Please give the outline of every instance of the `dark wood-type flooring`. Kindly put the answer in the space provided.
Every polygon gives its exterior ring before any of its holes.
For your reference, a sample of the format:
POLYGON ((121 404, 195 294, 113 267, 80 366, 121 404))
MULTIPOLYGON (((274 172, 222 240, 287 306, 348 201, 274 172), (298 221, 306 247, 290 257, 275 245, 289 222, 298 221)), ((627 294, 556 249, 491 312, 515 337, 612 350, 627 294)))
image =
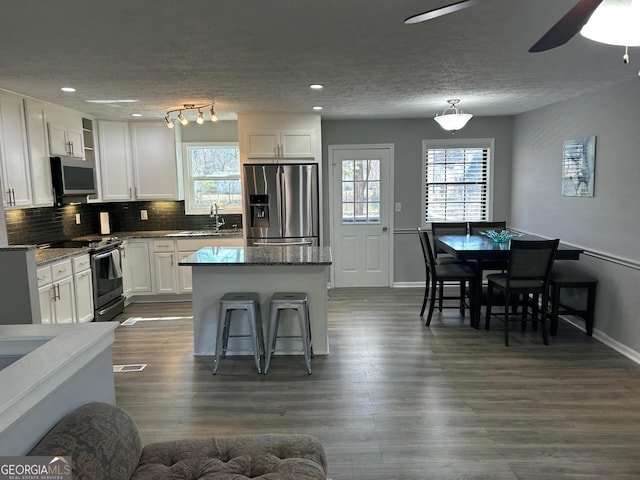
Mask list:
MULTIPOLYGON (((192 320, 145 321, 117 328, 113 350, 114 364, 147 363, 144 372, 116 374, 117 403, 132 415, 141 431, 143 443, 179 438, 275 432, 307 433, 317 436, 326 448, 332 480, 487 479, 513 480, 586 479, 639 479, 640 471, 640 366, 563 321, 557 336, 545 347, 538 333, 513 328, 509 347, 504 347, 501 321, 494 319, 492 331, 471 329, 454 308, 435 315, 429 329, 418 316, 422 298, 421 289, 361 289, 329 290, 329 330, 330 356, 316 356, 312 361, 313 375, 307 375, 302 356, 275 356, 268 375, 257 375, 250 356, 225 358, 216 377, 211 375, 212 358, 192 356, 192 320)), ((131 304, 120 318, 191 315, 191 303, 131 304)))

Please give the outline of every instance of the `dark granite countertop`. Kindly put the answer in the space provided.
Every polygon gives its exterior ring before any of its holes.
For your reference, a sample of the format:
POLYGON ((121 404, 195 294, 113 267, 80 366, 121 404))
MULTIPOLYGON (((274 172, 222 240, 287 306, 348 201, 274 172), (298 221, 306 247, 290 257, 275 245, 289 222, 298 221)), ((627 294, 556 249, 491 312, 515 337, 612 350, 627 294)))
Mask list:
POLYGON ((251 247, 206 247, 180 261, 180 266, 210 266, 214 265, 221 266, 258 265, 332 265, 332 260, 330 247, 294 246, 256 246, 251 247))
POLYGON ((92 240, 111 239, 115 238, 123 240, 132 239, 165 238, 163 237, 176 238, 241 238, 243 234, 242 230, 220 230, 218 233, 213 230, 162 230, 160 231, 131 231, 115 232, 109 235, 90 235, 76 238, 79 240, 92 240))
MULTIPOLYGON (((118 239, 122 240, 133 239, 173 238, 177 239, 192 238, 242 238, 242 230, 221 230, 218 232, 211 230, 165 230, 163 231, 140 231, 116 232, 110 235, 90 235, 74 238, 74 240, 83 240, 98 241, 108 239, 118 239)), ((23 245, 17 246, 1 247, 0 249, 35 249, 36 264, 38 267, 71 257, 84 253, 88 253, 89 248, 38 248, 34 245, 23 245)))
POLYGON ((52 263, 79 255, 90 252, 88 248, 38 248, 35 252, 36 265, 39 267, 52 263))

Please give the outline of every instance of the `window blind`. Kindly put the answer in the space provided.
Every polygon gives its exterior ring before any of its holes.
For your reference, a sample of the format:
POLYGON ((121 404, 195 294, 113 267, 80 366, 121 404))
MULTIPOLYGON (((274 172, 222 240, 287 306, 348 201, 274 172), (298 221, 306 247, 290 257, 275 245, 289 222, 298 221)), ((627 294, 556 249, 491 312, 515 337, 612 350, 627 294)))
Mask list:
POLYGON ((483 147, 468 147, 430 148, 425 146, 424 156, 425 188, 425 222, 459 221, 476 221, 487 220, 488 214, 488 186, 489 148, 483 147))

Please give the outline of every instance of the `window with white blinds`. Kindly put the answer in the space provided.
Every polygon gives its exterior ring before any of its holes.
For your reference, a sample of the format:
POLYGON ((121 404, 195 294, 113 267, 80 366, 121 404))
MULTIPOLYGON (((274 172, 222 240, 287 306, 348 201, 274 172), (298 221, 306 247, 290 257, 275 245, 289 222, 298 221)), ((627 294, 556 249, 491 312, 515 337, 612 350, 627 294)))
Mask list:
POLYGON ((454 221, 481 221, 490 219, 490 186, 489 177, 493 139, 470 139, 451 141, 423 141, 423 179, 424 223, 454 221))

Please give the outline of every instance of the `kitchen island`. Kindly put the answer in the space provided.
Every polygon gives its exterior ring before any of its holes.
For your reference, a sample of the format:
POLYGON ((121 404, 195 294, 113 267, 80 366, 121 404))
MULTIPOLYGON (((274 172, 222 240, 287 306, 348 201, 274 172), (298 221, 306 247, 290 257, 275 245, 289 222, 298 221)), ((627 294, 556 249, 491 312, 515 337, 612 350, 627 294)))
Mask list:
MULTIPOLYGON (((180 261, 180 266, 192 266, 194 332, 194 355, 214 355, 219 309, 219 300, 226 292, 256 292, 260 295, 263 329, 266 335, 270 296, 276 292, 307 292, 309 303, 313 349, 315 354, 329 354, 327 319, 327 292, 328 268, 331 264, 330 247, 292 246, 261 246, 257 247, 205 247, 180 261)), ((249 340, 242 338, 229 338, 228 354, 250 354, 249 340)), ((281 321, 279 335, 297 334, 297 322, 281 321)), ((298 352, 292 339, 285 339, 277 344, 281 354, 298 352)), ((231 326, 231 335, 244 334, 248 329, 245 322, 234 320, 231 326)))

